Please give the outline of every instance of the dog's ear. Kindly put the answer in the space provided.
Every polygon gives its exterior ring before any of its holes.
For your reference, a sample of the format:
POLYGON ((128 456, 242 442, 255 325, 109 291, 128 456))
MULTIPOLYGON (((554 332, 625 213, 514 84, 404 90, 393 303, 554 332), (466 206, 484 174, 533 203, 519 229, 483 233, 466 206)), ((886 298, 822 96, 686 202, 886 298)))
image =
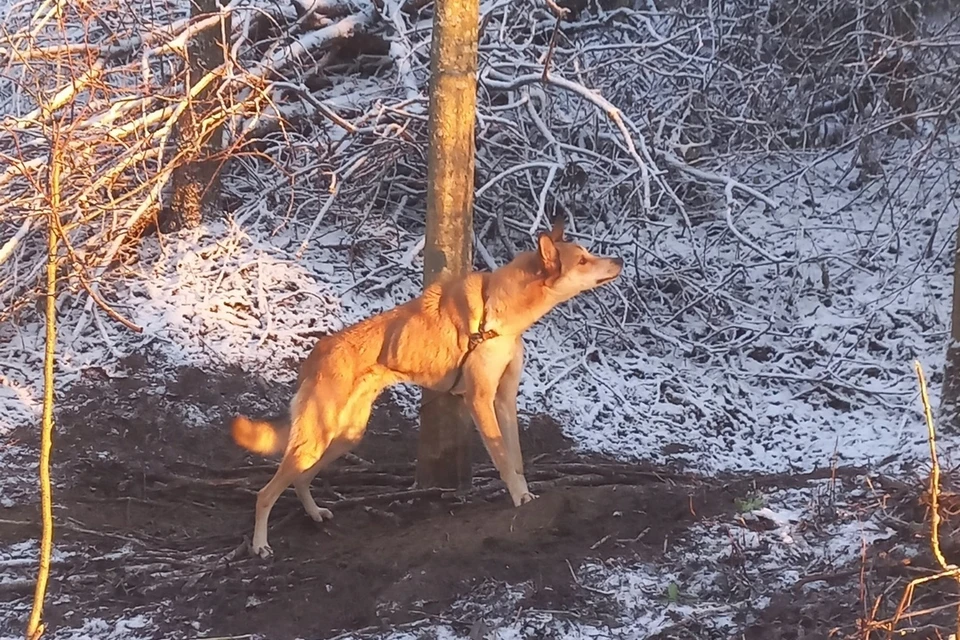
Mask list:
POLYGON ((550 238, 556 243, 558 242, 562 242, 564 238, 565 224, 565 218, 561 215, 553 220, 551 231, 549 233, 550 238))
POLYGON ((554 278, 560 275, 561 265, 559 253, 551 234, 541 233, 538 239, 538 253, 543 268, 549 278, 554 278))

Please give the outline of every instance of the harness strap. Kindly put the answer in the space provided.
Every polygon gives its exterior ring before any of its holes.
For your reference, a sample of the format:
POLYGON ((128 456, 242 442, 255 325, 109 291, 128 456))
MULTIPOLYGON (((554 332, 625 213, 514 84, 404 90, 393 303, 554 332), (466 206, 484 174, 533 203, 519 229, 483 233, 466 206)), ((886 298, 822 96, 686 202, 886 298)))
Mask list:
POLYGON ((484 285, 481 285, 481 299, 482 307, 480 321, 477 332, 471 333, 469 336, 467 350, 463 355, 458 366, 457 375, 453 384, 448 392, 449 393, 454 390, 462 379, 463 371, 463 367, 470 354, 482 343, 487 340, 498 337, 498 332, 491 330, 485 330, 486 310, 485 306, 486 302, 485 289, 484 285))

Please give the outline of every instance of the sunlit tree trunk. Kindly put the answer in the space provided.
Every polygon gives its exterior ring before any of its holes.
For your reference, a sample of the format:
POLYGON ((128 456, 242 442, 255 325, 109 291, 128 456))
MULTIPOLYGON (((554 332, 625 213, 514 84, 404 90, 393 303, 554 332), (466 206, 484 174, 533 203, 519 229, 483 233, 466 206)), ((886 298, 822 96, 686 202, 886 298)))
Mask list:
MULTIPOLYGON (((216 105, 216 92, 219 86, 219 80, 209 83, 192 98, 177 125, 177 149, 182 158, 172 177, 173 190, 171 209, 177 228, 197 228, 203 219, 215 216, 220 197, 220 182, 219 169, 223 159, 216 156, 222 149, 222 127, 217 127, 205 133, 200 125, 204 118, 216 105)), ((230 27, 229 16, 225 16, 223 22, 199 32, 189 40, 187 51, 187 95, 210 72, 224 63, 224 35, 229 39, 230 27)), ((205 15, 214 15, 219 12, 218 0, 191 0, 191 17, 195 19, 205 15)))
MULTIPOLYGON (((438 0, 435 5, 431 61, 427 213, 424 255, 424 286, 442 277, 462 275, 472 267, 472 219, 475 144, 474 135, 479 4, 477 0, 438 0)), ((461 399, 449 394, 424 391, 422 407, 417 469, 417 485, 465 488, 471 483, 469 451, 472 423, 461 399)))

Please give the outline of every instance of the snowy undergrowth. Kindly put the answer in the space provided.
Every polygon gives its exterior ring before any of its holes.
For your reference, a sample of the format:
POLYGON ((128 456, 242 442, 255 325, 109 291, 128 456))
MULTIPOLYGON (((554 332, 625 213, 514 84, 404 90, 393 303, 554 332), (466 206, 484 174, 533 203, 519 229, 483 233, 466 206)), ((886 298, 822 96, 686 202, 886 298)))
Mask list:
MULTIPOLYGON (((754 247, 733 240, 729 226, 722 220, 698 228, 698 243, 674 226, 641 232, 642 257, 634 262, 643 315, 625 321, 622 334, 601 342, 604 331, 597 321, 575 318, 565 324, 569 336, 578 328, 587 330, 586 348, 558 351, 575 373, 556 381, 545 399, 553 410, 563 410, 578 418, 568 423, 569 432, 584 448, 659 460, 675 458, 707 471, 736 470, 798 471, 827 466, 836 455, 841 464, 875 465, 884 460, 905 465, 927 454, 911 366, 916 357, 926 365, 936 396, 950 315, 953 235, 958 221, 953 171, 949 163, 927 160, 924 167, 901 165, 883 179, 852 189, 850 153, 802 170, 803 179, 783 184, 771 192, 783 203, 773 212, 753 204, 732 220, 754 247), (683 271, 698 259, 706 263, 709 281, 696 282, 683 271), (692 290, 713 298, 706 309, 679 303, 692 290), (703 256, 694 256, 697 247, 707 247, 703 256)), ((798 170, 797 164, 752 169, 749 174, 758 181, 798 170)), ((890 150, 893 159, 917 153, 904 145, 890 150)), ((542 330, 560 336, 560 322, 542 330)), ((614 296, 609 296, 612 316, 619 312, 614 296)))
MULTIPOLYGON (((831 464, 910 464, 926 455, 911 366, 914 357, 926 363, 936 392, 950 307, 950 250, 958 218, 947 172, 927 181, 908 175, 871 184, 853 196, 841 177, 851 157, 842 154, 804 172, 802 189, 794 180, 773 191, 782 204, 775 212, 750 205, 732 221, 778 262, 759 261, 752 249, 733 239, 723 219, 689 230, 663 223, 623 228, 603 242, 582 241, 601 253, 622 253, 628 264, 621 281, 556 310, 529 333, 521 409, 558 415, 568 434, 585 450, 663 462, 673 460, 701 470, 802 471, 831 464), (692 282, 685 266, 700 259, 712 275, 710 282, 692 282), (711 291, 712 318, 699 306, 685 303, 694 291, 711 291)), ((420 287, 419 233, 404 231, 402 221, 383 219, 367 225, 358 244, 334 222, 321 224, 298 257, 307 226, 296 222, 211 223, 195 233, 146 241, 139 260, 123 274, 121 311, 145 329, 139 336, 82 311, 79 298, 62 297, 58 382, 65 389, 88 366, 109 369, 119 356, 152 346, 179 363, 215 368, 229 363, 288 381, 319 336, 415 296, 420 287)), ((0 343, 0 437, 39 415, 42 326, 36 322, 3 328, 0 343)), ((788 173, 795 165, 753 170, 768 177, 788 173)), ((413 415, 417 391, 399 394, 413 415)))

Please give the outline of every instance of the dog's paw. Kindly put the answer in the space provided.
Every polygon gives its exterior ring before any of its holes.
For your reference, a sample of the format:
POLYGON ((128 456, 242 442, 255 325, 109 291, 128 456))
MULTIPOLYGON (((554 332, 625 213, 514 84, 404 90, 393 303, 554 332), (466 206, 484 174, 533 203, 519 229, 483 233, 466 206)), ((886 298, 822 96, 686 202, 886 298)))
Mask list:
POLYGON ((515 506, 520 506, 528 503, 538 498, 538 496, 528 491, 528 492, 523 493, 520 497, 518 504, 515 506))
POLYGON ((265 543, 261 545, 251 545, 251 554, 255 557, 257 557, 263 560, 267 560, 273 556, 273 549, 267 544, 265 543))
POLYGON ((313 520, 318 523, 322 523, 326 520, 333 520, 333 513, 331 510, 324 508, 320 508, 318 507, 316 511, 308 512, 309 517, 313 520))

